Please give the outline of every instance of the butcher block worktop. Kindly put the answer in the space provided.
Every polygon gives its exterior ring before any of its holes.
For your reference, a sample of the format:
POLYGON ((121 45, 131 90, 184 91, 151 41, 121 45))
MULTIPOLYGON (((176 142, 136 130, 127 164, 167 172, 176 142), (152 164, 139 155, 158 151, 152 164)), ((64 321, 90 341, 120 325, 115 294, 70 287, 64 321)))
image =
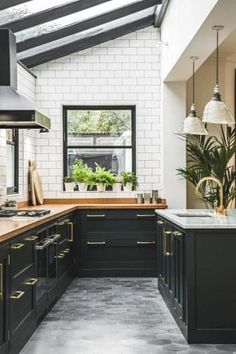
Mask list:
POLYGON ((38 206, 38 205, 34 207, 26 205, 25 203, 20 203, 20 209, 50 209, 51 213, 44 216, 29 218, 31 217, 21 219, 20 217, 14 218, 0 218, 0 243, 10 239, 11 238, 17 236, 21 233, 26 232, 45 223, 79 209, 135 209, 161 209, 166 208, 165 200, 160 200, 159 204, 136 204, 132 197, 132 203, 127 203, 127 199, 117 199, 117 202, 114 202, 114 199, 107 202, 107 199, 103 199, 99 200, 95 199, 86 199, 81 200, 67 199, 55 199, 45 200, 45 204, 38 206))

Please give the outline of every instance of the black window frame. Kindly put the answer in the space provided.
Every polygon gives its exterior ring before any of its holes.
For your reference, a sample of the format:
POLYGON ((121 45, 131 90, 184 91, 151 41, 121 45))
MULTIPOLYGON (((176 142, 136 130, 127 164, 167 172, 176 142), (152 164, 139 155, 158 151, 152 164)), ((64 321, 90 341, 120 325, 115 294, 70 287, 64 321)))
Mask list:
POLYGON ((67 172, 68 158, 67 150, 70 148, 87 149, 94 148, 99 149, 110 148, 127 149, 131 149, 132 159, 132 172, 136 174, 136 106, 132 105, 69 105, 63 105, 63 177, 67 176, 67 172), (71 110, 131 110, 131 130, 132 136, 131 145, 108 146, 104 145, 100 146, 86 145, 67 145, 67 111, 71 110))
POLYGON ((18 129, 13 129, 15 128, 11 129, 13 132, 13 140, 11 141, 6 138, 6 144, 9 145, 14 145, 15 149, 14 150, 14 186, 7 186, 7 195, 16 194, 19 192, 19 133, 18 129))

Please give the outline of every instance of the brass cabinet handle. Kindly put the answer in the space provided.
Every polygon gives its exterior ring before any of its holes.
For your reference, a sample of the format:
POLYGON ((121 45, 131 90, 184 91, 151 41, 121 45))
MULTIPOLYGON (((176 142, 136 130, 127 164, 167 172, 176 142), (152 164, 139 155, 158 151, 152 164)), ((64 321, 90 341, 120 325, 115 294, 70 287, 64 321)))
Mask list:
POLYGON ((74 240, 74 223, 72 221, 68 221, 67 224, 68 225, 70 226, 70 238, 68 238, 68 242, 73 242, 74 240))
POLYGON ((71 250, 67 249, 61 252, 64 254, 65 254, 65 255, 70 253, 70 251, 71 250))
POLYGON ((180 236, 179 237, 183 236, 183 233, 179 231, 174 231, 173 234, 173 236, 178 236, 176 237, 180 236))
POLYGON ((87 214, 87 216, 86 214, 87 218, 105 218, 106 215, 104 214, 87 214))
POLYGON ((61 226, 65 225, 65 224, 64 220, 63 222, 59 222, 58 225, 61 226))
POLYGON ((140 245, 145 245, 156 244, 156 241, 137 241, 137 244, 140 245))
POLYGON ((52 241, 49 240, 45 241, 42 245, 38 245, 36 244, 35 248, 37 251, 41 251, 48 247, 51 243, 51 242, 52 241))
POLYGON ((14 243, 13 245, 12 243, 11 249, 16 250, 23 248, 25 245, 24 243, 14 243))
POLYGON ((155 217, 155 214, 137 214, 138 219, 139 218, 142 218, 155 217))
POLYGON ((17 300, 24 296, 25 292, 23 291, 15 291, 15 293, 9 297, 12 299, 16 299, 17 300))
POLYGON ((56 259, 62 259, 66 256, 65 255, 61 253, 62 254, 58 254, 60 255, 53 257, 56 259))
POLYGON ((157 224, 162 225, 164 224, 164 222, 160 220, 159 221, 158 219, 157 224))
POLYGON ((87 241, 87 243, 86 241, 87 245, 104 245, 107 243, 104 241, 87 241))
POLYGON ((35 285, 38 281, 38 279, 36 278, 33 278, 29 279, 26 283, 26 285, 31 285, 31 286, 35 285))
POLYGON ((3 301, 3 265, 4 264, 0 263, 0 301, 3 301))
POLYGON ((24 239, 26 241, 28 241, 32 242, 38 239, 38 236, 34 235, 36 236, 29 236, 24 239))
POLYGON ((164 231, 163 234, 163 255, 166 256, 170 256, 171 254, 167 249, 167 237, 171 235, 172 233, 172 231, 164 231))

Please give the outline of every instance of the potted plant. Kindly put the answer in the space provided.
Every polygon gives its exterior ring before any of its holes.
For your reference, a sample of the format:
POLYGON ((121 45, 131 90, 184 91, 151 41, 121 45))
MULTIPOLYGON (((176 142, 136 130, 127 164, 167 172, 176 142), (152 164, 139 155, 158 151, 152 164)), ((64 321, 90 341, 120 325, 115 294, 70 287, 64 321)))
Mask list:
POLYGON ((65 187, 65 191, 68 192, 73 192, 74 190, 75 185, 74 178, 69 176, 65 176, 63 179, 65 187))
POLYGON ((114 183, 112 184, 112 188, 114 192, 120 192, 121 190, 122 184, 122 180, 121 176, 115 176, 114 179, 114 183))
POLYGON ((7 198, 3 205, 1 205, 1 209, 4 210, 16 210, 17 208, 17 202, 14 200, 9 200, 7 198))
POLYGON ((124 187, 124 191, 129 192, 136 189, 138 185, 137 176, 132 172, 124 172, 121 174, 122 180, 122 182, 124 187))
MULTIPOLYGON (((177 168, 178 174, 179 174, 196 187, 199 181, 204 177, 212 176, 218 179, 223 185, 223 203, 225 209, 230 206, 231 202, 236 198, 236 189, 235 185, 236 177, 236 172, 232 160, 236 152, 236 146, 235 142, 236 138, 236 129, 228 126, 224 128, 220 126, 219 136, 208 136, 180 135, 186 141, 187 157, 187 167, 177 168)), ((203 183, 199 191, 203 200, 207 205, 214 208, 216 200, 219 200, 219 186, 217 186, 215 182, 209 181, 203 183)))
POLYGON ((97 190, 99 192, 105 192, 106 188, 106 186, 112 185, 114 182, 114 175, 109 171, 108 171, 103 167, 96 163, 96 167, 95 172, 93 172, 90 179, 92 183, 92 184, 96 184, 97 190))
POLYGON ((78 183, 78 185, 79 191, 84 192, 86 192, 88 187, 89 182, 90 182, 92 170, 81 160, 76 160, 72 168, 72 175, 76 183, 78 183))

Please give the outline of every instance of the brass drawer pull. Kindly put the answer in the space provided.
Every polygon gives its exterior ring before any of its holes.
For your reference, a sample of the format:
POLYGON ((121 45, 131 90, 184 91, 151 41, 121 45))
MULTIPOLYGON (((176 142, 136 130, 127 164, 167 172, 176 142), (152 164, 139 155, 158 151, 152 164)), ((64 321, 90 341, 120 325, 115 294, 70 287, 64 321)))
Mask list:
POLYGON ((49 240, 45 241, 42 245, 38 245, 36 244, 35 248, 37 251, 41 251, 48 247, 51 243, 51 242, 52 241, 49 240))
POLYGON ((164 222, 160 220, 159 221, 158 219, 157 224, 162 225, 164 224, 164 222))
POLYGON ((11 249, 16 250, 23 248, 25 245, 24 243, 14 243, 13 245, 12 243, 11 249))
POLYGON ((172 254, 168 251, 170 250, 167 250, 167 237, 171 235, 172 233, 172 231, 164 231, 163 234, 163 255, 168 257, 169 256, 172 254))
POLYGON ((107 243, 104 241, 87 241, 87 245, 104 245, 107 243))
POLYGON ((63 254, 58 254, 60 255, 53 257, 56 259, 62 259, 66 256, 63 254))
POLYGON ((173 234, 173 236, 179 236, 179 237, 183 236, 183 233, 179 231, 174 231, 173 234))
POLYGON ((61 252, 64 254, 65 254, 65 255, 70 253, 70 251, 71 250, 67 249, 61 252))
POLYGON ((65 223, 63 220, 63 222, 59 222, 58 225, 58 226, 62 226, 66 224, 65 223))
POLYGON ((32 242, 38 239, 38 236, 29 236, 27 237, 23 240, 32 242))
POLYGON ((3 265, 4 264, 0 263, 0 301, 3 301, 3 265))
POLYGON ((140 245, 145 245, 156 244, 156 241, 137 241, 137 244, 140 245))
POLYGON ((36 278, 33 278, 29 279, 26 283, 26 285, 31 285, 31 286, 35 285, 38 281, 38 279, 36 278))
POLYGON ((105 218, 106 215, 104 214, 87 214, 87 216, 86 214, 87 218, 105 218))
POLYGON ((155 214, 137 214, 137 217, 140 218, 146 218, 155 217, 155 214))
POLYGON ((23 291, 17 291, 12 295, 9 297, 12 299, 16 299, 17 300, 24 296, 25 292, 23 291))
POLYGON ((67 225, 71 226, 70 227, 70 238, 68 238, 68 242, 73 242, 74 240, 74 223, 71 221, 67 221, 67 225))

